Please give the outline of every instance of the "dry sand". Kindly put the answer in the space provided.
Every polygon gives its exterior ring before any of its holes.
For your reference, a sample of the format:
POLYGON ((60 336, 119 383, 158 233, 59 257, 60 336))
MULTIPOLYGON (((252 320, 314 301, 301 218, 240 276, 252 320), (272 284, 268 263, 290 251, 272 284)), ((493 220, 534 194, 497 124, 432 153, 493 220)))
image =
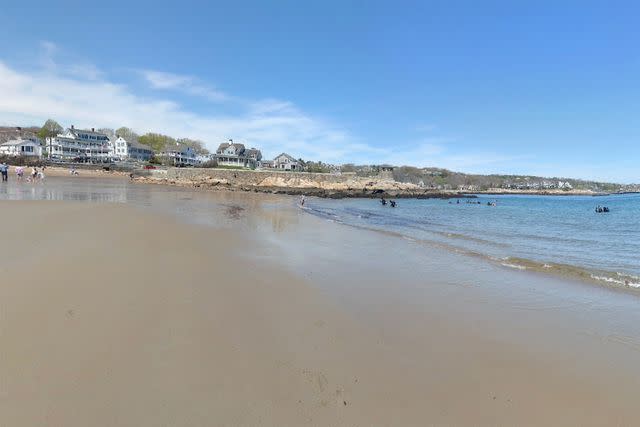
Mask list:
POLYGON ((580 377, 570 372, 571 361, 535 357, 509 344, 491 339, 491 334, 479 327, 464 328, 456 321, 419 326, 407 324, 403 333, 416 339, 410 346, 403 340, 386 339, 343 310, 314 286, 273 266, 250 262, 240 255, 251 245, 232 232, 189 226, 122 206, 45 202, 0 202, 2 229, 0 255, 0 426, 266 426, 579 425, 630 425, 640 420, 634 409, 634 396, 616 395, 613 386, 601 382, 602 376, 580 377))

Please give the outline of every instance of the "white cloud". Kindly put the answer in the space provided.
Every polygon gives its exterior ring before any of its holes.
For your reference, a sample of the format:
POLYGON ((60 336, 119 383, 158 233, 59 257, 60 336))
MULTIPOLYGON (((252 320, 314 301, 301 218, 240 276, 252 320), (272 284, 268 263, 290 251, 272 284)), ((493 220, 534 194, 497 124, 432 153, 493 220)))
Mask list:
POLYGON ((181 91, 190 95, 203 97, 211 101, 219 102, 224 101, 231 101, 230 97, 224 93, 208 86, 197 79, 193 77, 153 70, 140 70, 139 72, 143 77, 154 89, 173 90, 181 91))
MULTIPOLYGON (((194 138, 204 140, 210 149, 216 148, 218 143, 229 138, 262 148, 265 156, 273 156, 285 150, 296 156, 335 161, 342 161, 354 153, 349 147, 351 138, 347 132, 324 121, 304 113, 291 103, 276 100, 256 101, 243 106, 240 113, 202 114, 191 110, 176 102, 163 98, 148 98, 137 95, 129 86, 105 80, 103 72, 78 73, 72 74, 66 68, 18 70, 0 61, 0 116, 8 125, 23 124, 38 124, 51 117, 66 125, 74 124, 79 127, 111 127, 128 126, 141 133, 152 131, 165 133, 173 136, 194 138)), ((183 85, 185 81, 176 76, 162 80, 156 74, 158 85, 183 85)))

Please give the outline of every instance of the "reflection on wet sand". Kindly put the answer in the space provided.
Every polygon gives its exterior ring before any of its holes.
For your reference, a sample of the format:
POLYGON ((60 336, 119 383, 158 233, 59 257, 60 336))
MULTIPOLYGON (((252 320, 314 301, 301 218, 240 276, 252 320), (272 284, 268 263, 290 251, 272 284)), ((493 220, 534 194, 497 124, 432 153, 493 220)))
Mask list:
POLYGON ((279 209, 283 203, 288 206, 292 199, 287 196, 245 193, 223 192, 210 192, 185 188, 142 185, 133 183, 126 179, 86 179, 55 177, 41 183, 11 182, 7 185, 0 186, 0 200, 35 200, 116 203, 125 203, 138 208, 150 209, 157 212, 166 213, 179 217, 181 221, 218 227, 237 227, 241 225, 244 230, 251 231, 268 227, 271 231, 280 232, 289 224, 297 222, 297 215, 291 215, 290 209, 279 209))

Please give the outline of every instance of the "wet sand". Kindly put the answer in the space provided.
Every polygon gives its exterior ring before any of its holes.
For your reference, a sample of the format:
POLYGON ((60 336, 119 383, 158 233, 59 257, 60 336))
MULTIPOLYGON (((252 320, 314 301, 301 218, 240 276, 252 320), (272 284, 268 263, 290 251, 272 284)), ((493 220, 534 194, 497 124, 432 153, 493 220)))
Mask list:
MULTIPOLYGON (((606 337, 607 328, 584 322, 583 316, 605 317, 597 306, 540 310, 551 298, 563 302, 563 296, 545 296, 544 305, 533 298, 545 292, 548 281, 513 272, 499 276, 499 284, 482 286, 483 271, 475 282, 460 277, 459 257, 423 259, 424 249, 407 253, 405 246, 379 244, 390 240, 315 219, 291 207, 291 199, 265 199, 252 195, 208 195, 228 218, 215 226, 183 223, 165 209, 161 213, 108 203, 1 201, 0 218, 3 222, 0 251, 0 426, 235 425, 299 426, 304 425, 633 425, 639 422, 635 395, 640 386, 635 336, 606 337), (514 300, 533 308, 513 307, 514 300), (506 293, 504 283, 516 288, 506 293)), ((164 199, 197 197, 186 192, 163 194, 164 199)), ((620 315, 619 321, 632 326, 633 317, 620 315)), ((192 212, 209 207, 203 200, 192 212)))

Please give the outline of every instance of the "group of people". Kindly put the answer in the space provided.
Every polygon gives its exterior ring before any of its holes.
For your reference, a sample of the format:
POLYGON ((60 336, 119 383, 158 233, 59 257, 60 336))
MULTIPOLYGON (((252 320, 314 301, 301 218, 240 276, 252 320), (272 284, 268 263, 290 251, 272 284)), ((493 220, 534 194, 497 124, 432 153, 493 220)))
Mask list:
MULTIPOLYGON (((477 204, 479 205, 483 203, 481 201, 477 201, 467 200, 466 203, 469 204, 477 204)), ((497 206, 497 202, 495 201, 489 201, 488 203, 487 201, 487 206, 497 206)), ((456 204, 460 204, 460 200, 458 198, 456 201, 456 204)), ((449 200, 449 204, 453 204, 453 202, 449 200)))
MULTIPOLYGON (((45 166, 41 166, 40 170, 34 166, 31 170, 30 174, 26 176, 26 180, 29 182, 34 182, 37 180, 44 180, 45 175, 44 174, 45 166)), ((4 162, 0 164, 0 173, 2 176, 2 182, 7 182, 8 178, 9 166, 4 162)), ((25 177, 25 169, 23 166, 16 166, 15 169, 16 177, 18 181, 22 181, 25 177)))
POLYGON ((595 212, 598 213, 605 213, 610 212, 609 208, 605 206, 601 206, 599 205, 595 208, 595 212))
MULTIPOLYGON (((386 206, 387 202, 388 201, 384 199, 384 197, 383 196, 380 200, 381 204, 384 206, 386 206)), ((391 207, 396 207, 396 201, 394 200, 390 200, 389 203, 391 207)))

